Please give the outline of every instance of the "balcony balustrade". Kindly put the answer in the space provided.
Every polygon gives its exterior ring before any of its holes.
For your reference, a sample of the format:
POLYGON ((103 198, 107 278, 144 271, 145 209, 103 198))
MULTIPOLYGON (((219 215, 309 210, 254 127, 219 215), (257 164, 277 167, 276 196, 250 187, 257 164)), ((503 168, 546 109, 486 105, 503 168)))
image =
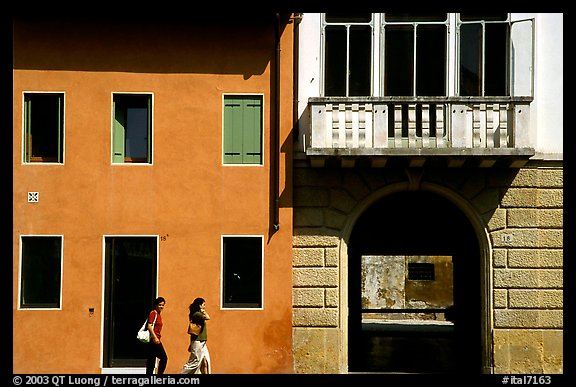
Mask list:
POLYGON ((463 166, 466 161, 473 160, 477 166, 492 166, 504 158, 508 167, 520 167, 535 153, 529 142, 530 104, 532 98, 526 97, 317 97, 308 99, 311 116, 311 125, 305 152, 315 166, 323 165, 328 158, 339 158, 344 166, 353 166, 356 160, 369 158, 374 166, 383 166, 390 157, 408 157, 411 166, 422 166, 428 158, 445 159, 449 166, 463 166))

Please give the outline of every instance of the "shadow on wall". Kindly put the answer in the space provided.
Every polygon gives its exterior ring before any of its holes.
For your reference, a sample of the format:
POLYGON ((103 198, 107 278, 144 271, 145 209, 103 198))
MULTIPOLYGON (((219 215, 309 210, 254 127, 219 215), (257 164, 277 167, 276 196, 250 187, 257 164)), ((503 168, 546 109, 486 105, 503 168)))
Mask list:
POLYGON ((14 25, 14 69, 127 72, 146 73, 243 74, 245 79, 263 73, 275 55, 274 27, 276 20, 274 13, 264 13, 251 18, 224 17, 215 21, 200 16, 190 19, 179 18, 126 20, 119 18, 92 18, 76 20, 62 19, 16 19, 14 25))

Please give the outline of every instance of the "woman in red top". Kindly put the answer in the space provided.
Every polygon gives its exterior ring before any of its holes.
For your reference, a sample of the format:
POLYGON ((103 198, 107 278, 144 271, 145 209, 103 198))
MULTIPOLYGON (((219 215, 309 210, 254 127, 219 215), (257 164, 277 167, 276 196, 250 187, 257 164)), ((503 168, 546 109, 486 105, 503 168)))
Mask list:
POLYGON ((146 366, 146 374, 153 374, 157 357, 159 360, 157 374, 163 374, 166 367, 168 358, 161 341, 161 332, 163 324, 162 321, 161 313, 165 306, 165 300, 163 297, 159 297, 154 300, 154 309, 149 313, 147 327, 151 335, 151 339, 148 345, 148 350, 146 366))

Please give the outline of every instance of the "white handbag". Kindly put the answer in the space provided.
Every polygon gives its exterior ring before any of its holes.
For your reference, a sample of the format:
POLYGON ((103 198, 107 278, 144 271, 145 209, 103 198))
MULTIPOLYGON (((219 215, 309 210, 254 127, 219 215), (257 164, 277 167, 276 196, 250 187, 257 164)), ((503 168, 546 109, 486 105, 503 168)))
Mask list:
MULTIPOLYGON (((148 329, 147 328, 147 323, 148 319, 146 319, 143 325, 140 329, 137 334, 137 339, 142 342, 145 343, 149 343, 150 341, 150 333, 148 329)), ((153 327, 154 325, 157 317, 157 313, 154 320, 152 324, 153 327)))

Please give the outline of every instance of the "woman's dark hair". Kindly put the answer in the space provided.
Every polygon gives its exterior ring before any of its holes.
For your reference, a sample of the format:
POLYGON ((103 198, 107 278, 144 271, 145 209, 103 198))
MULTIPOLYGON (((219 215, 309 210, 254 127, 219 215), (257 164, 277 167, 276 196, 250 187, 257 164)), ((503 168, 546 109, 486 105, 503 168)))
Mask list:
POLYGON ((190 305, 189 308, 189 319, 192 320, 192 317, 195 312, 200 311, 200 307, 205 301, 203 298, 199 297, 195 299, 194 300, 190 305))
POLYGON ((159 303, 165 302, 165 301, 164 297, 159 297, 155 299, 153 303, 153 306, 155 309, 158 304, 159 306, 159 303))

